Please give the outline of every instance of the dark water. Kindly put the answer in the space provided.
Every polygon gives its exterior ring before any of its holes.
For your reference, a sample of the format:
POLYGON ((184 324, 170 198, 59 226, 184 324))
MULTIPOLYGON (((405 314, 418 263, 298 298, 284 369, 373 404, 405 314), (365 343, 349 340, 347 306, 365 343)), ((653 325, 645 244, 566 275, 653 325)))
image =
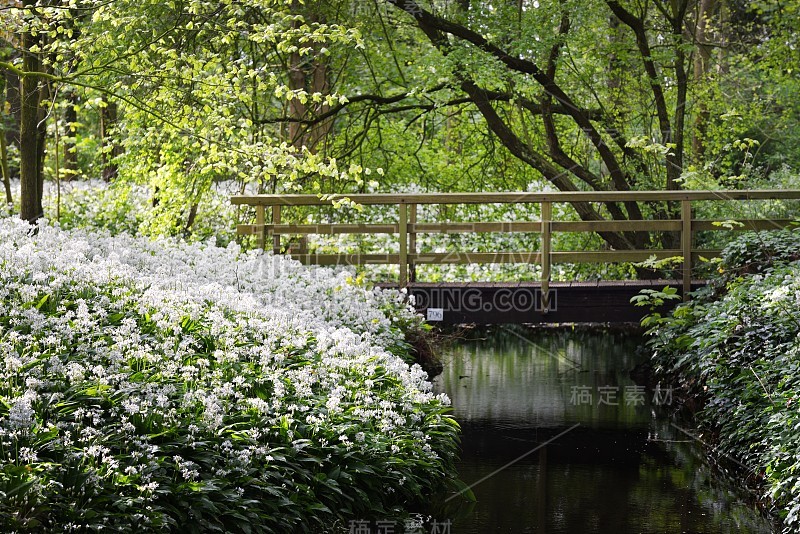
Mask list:
MULTIPOLYGON (((685 432, 695 432, 669 419, 672 400, 668 389, 642 391, 629 377, 629 370, 648 357, 637 350, 641 339, 599 332, 529 331, 521 329, 500 329, 484 333, 481 339, 460 341, 445 357, 445 369, 435 387, 451 396, 455 415, 463 430, 463 454, 458 468, 463 481, 474 486, 475 503, 458 498, 450 499, 440 513, 452 521, 450 533, 678 533, 773 532, 770 524, 749 503, 741 482, 721 477, 707 463, 704 447, 685 432)), ((745 470, 735 476, 747 477, 745 470)))

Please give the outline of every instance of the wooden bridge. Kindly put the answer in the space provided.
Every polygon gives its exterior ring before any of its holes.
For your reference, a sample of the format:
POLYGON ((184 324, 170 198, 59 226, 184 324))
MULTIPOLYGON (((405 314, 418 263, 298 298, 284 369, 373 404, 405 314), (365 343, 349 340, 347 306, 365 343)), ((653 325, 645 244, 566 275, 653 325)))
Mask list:
MULTIPOLYGON (((232 204, 255 207, 255 224, 242 224, 237 227, 238 235, 257 235, 262 249, 269 243, 274 253, 281 253, 281 235, 306 236, 310 234, 393 234, 398 236, 398 250, 383 253, 343 254, 310 253, 303 247, 288 252, 303 264, 324 265, 394 264, 399 266, 398 283, 383 284, 406 288, 415 298, 417 309, 431 321, 447 323, 628 322, 637 321, 649 310, 631 305, 629 299, 644 289, 661 289, 666 285, 676 287, 685 300, 703 281, 692 280, 692 267, 700 257, 715 258, 721 251, 694 248, 695 233, 700 231, 777 230, 793 224, 794 219, 740 218, 719 220, 693 218, 694 206, 696 202, 732 203, 746 201, 774 201, 787 213, 786 201, 800 199, 800 190, 728 190, 724 191, 641 191, 393 194, 314 195, 245 195, 231 197, 232 204), (681 260, 679 280, 645 280, 578 282, 552 282, 551 277, 553 263, 603 263, 636 262, 677 257, 681 260), (507 284, 491 283, 435 284, 416 280, 416 266, 427 264, 467 264, 471 263, 517 263, 536 264, 541 267, 541 280, 507 284), (540 250, 492 252, 418 252, 417 234, 522 232, 540 234, 540 250), (453 221, 441 222, 418 221, 418 206, 433 204, 539 204, 540 221, 482 222, 453 221), (593 232, 608 236, 634 237, 638 233, 670 233, 679 247, 583 251, 556 251, 552 249, 552 235, 558 232, 593 232), (294 224, 282 222, 282 208, 294 206, 330 206, 336 203, 391 206, 384 223, 359 223, 294 224), (675 214, 670 218, 647 220, 554 220, 552 206, 559 203, 581 206, 645 203, 669 208, 661 212, 675 214)), ((724 213, 734 212, 728 205, 724 213)))

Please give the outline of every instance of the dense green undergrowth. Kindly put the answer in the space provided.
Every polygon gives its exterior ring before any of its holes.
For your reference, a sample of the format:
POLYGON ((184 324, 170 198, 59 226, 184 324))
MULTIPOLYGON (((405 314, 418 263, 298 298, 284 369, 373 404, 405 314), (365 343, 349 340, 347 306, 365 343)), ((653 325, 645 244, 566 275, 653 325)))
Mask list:
POLYGON ((408 505, 419 503, 452 480, 459 426, 447 415, 449 399, 434 394, 423 370, 404 361, 409 349, 402 331, 420 321, 397 292, 372 290, 353 283, 348 272, 305 268, 285 258, 210 244, 145 239, 92 231, 65 231, 42 224, 35 235, 17 218, 0 219, 0 532, 76 531, 152 532, 287 532, 322 531, 353 519, 402 517, 408 505))
POLYGON ((677 384, 701 406, 695 417, 713 437, 717 453, 736 458, 751 470, 745 475, 750 483, 757 483, 764 492, 765 504, 783 520, 786 532, 796 532, 800 527, 800 260, 800 231, 788 231, 745 234, 726 248, 719 266, 720 276, 689 303, 678 306, 671 316, 657 321, 650 331, 657 373, 677 384))

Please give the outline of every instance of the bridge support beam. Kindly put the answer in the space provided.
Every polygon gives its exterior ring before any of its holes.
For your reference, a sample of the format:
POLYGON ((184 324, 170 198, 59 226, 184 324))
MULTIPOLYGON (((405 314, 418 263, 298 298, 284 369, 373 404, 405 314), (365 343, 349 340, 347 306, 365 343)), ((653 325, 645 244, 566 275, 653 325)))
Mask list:
MULTIPOLYGON (((410 283, 416 282, 416 265, 414 259, 413 259, 417 253, 416 232, 410 230, 408 240, 408 247, 410 252, 409 269, 408 273, 410 283)), ((410 227, 415 227, 417 222, 417 204, 408 204, 408 219, 410 227)))
MULTIPOLYGON (((630 300, 644 289, 661 290, 667 285, 679 289, 681 282, 673 280, 644 280, 640 281, 592 282, 552 282, 549 289, 550 309, 546 315, 540 308, 542 287, 540 282, 510 283, 411 283, 406 286, 409 295, 413 296, 415 308, 431 323, 447 325, 458 324, 471 324, 608 323, 639 323, 642 317, 652 312, 649 308, 632 304, 630 300)), ((675 301, 669 301, 655 311, 665 314, 675 305, 675 301)), ((694 281, 692 288, 697 289, 706 282, 694 281)), ((394 284, 381 284, 380 287, 398 287, 394 284)))
POLYGON ((399 285, 402 289, 408 285, 408 205, 404 203, 399 203, 399 210, 399 285))
POLYGON ((541 282, 541 296, 542 300, 541 304, 542 314, 548 314, 550 307, 550 296, 549 292, 551 275, 551 234, 552 202, 541 202, 541 265, 542 269, 541 282))
MULTIPOLYGON (((280 224, 281 220, 281 205, 274 205, 272 208, 272 224, 276 225, 280 224)), ((272 243, 273 249, 273 254, 280 254, 280 234, 276 233, 273 233, 272 243)))

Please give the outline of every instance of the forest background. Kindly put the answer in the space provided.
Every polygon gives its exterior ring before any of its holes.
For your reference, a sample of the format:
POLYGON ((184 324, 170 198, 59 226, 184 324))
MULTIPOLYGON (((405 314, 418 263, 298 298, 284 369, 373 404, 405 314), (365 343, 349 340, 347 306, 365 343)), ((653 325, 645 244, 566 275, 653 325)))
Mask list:
MULTIPOLYGON (((2 171, 5 201, 31 222, 45 215, 67 226, 94 225, 148 235, 214 236, 223 243, 233 237, 235 221, 250 221, 251 214, 228 207, 223 199, 232 193, 336 193, 422 191, 652 190, 798 187, 800 120, 799 6, 776 0, 473 1, 235 1, 23 0, 0 6, 0 66, 2 90, 2 171), (62 205, 76 184, 88 181, 92 194, 80 188, 72 204, 62 205)), ((575 203, 559 215, 575 219, 677 218, 678 207, 665 203, 575 203)), ((675 233, 610 232, 592 238, 565 234, 561 248, 674 248, 675 233)), ((495 207, 478 214, 483 220, 534 219, 536 208, 495 207)), ((297 209, 283 215, 287 223, 326 215, 297 209)), ((450 236, 429 246, 469 245, 470 236, 450 236)), ((424 216, 442 220, 454 217, 453 208, 440 207, 424 216)), ((356 209, 344 205, 345 217, 359 217, 356 209)), ((361 246, 341 242, 318 246, 361 246)))

